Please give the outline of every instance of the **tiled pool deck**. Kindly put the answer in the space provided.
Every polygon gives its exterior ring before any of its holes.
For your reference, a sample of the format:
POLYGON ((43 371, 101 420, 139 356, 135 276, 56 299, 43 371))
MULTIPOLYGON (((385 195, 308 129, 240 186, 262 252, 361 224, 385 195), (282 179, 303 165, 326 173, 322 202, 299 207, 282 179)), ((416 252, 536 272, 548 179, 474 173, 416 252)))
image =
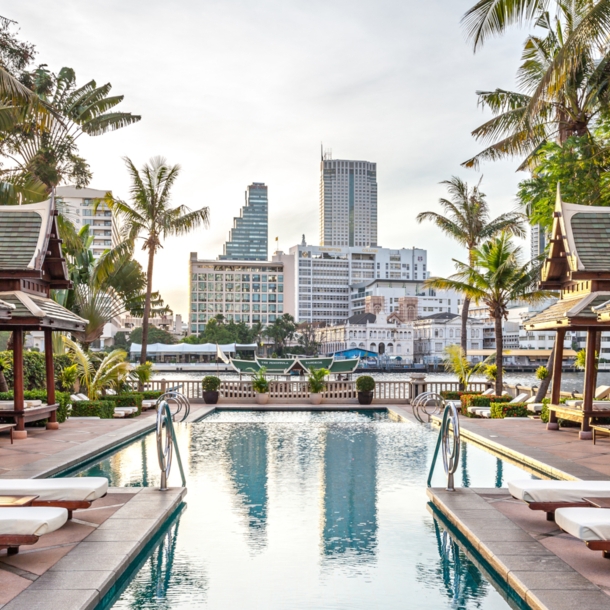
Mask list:
MULTIPOLYGON (((152 489, 113 489, 90 509, 75 512, 74 520, 55 533, 42 537, 38 543, 9 558, 0 550, 0 606, 3 610, 38 609, 77 610, 93 608, 168 517, 179 506, 184 490, 174 490, 166 495, 152 489)), ((430 489, 431 499, 453 525, 464 534, 493 569, 510 582, 514 589, 536 609, 561 610, 578 606, 580 610, 610 608, 610 561, 602 558, 601 553, 589 551, 584 544, 560 532, 555 524, 546 521, 542 513, 531 511, 522 503, 512 500, 505 490, 461 490, 455 493, 430 489)), ((155 413, 148 412, 133 420, 72 420, 61 425, 59 430, 30 429, 28 438, 11 444, 8 435, 0 435, 0 478, 36 478, 50 476, 124 443, 155 428, 155 413)), ((549 433, 541 422, 532 420, 476 420, 461 418, 463 435, 506 455, 563 478, 610 479, 610 438, 601 438, 595 446, 590 441, 579 441, 576 428, 549 433)), ((387 405, 388 410, 396 416, 414 422, 410 406, 387 405)), ((190 420, 195 421, 214 409, 203 405, 193 405, 190 420)), ((304 405, 273 405, 271 409, 303 409, 304 405)), ((322 405, 323 409, 358 408, 354 405, 322 405)))

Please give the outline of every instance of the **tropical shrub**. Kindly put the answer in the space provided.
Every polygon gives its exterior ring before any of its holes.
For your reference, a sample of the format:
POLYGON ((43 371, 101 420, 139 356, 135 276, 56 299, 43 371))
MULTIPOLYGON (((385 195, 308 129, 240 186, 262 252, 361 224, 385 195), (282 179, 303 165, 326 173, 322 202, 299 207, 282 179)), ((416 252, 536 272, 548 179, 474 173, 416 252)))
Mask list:
POLYGON ((460 399, 461 403, 461 413, 468 416, 473 415, 468 412, 468 407, 474 406, 479 407, 490 407, 492 402, 509 402, 513 398, 510 396, 484 395, 463 394, 460 399))
POLYGON ((145 390, 141 392, 138 392, 142 397, 145 400, 155 400, 161 396, 163 392, 159 391, 145 390))
POLYGON ((358 392, 372 392, 375 388, 375 381, 373 377, 366 375, 364 375, 357 378, 356 383, 356 388, 358 392))
MULTIPOLYGON (((70 394, 66 392, 56 391, 55 396, 56 402, 59 406, 57 413, 57 421, 61 423, 65 422, 68 416, 70 401, 70 394)), ((47 394, 46 390, 26 390, 24 393, 24 400, 40 400, 47 404, 47 394)), ((14 394, 12 390, 11 391, 0 393, 0 400, 14 400, 14 394)))
POLYGON ((59 374, 56 379, 56 385, 63 391, 70 393, 74 391, 74 386, 76 381, 78 377, 78 368, 76 364, 72 364, 72 365, 65 367, 59 374))
POLYGON ((329 369, 321 368, 317 368, 319 369, 312 368, 308 377, 308 385, 310 393, 316 394, 321 393, 326 389, 326 378, 330 373, 329 369))
POLYGON ((550 398, 544 398, 542 401, 543 406, 541 411, 540 416, 541 421, 545 424, 549 422, 549 411, 548 406, 550 402, 550 398))
POLYGON ((137 381, 140 387, 144 387, 145 384, 149 382, 152 376, 153 368, 153 363, 149 361, 145 363, 134 367, 130 373, 130 378, 137 381))
POLYGON ((124 393, 116 395, 103 396, 102 400, 114 402, 113 403, 115 407, 131 407, 135 406, 138 407, 137 415, 140 415, 142 410, 142 403, 143 397, 141 393, 135 392, 130 393, 124 393))
POLYGON ((479 395, 483 392, 465 391, 467 392, 461 391, 455 391, 447 390, 440 392, 441 397, 447 400, 461 400, 461 397, 466 394, 471 395, 479 395))
POLYGON ((509 404, 500 402, 492 402, 490 406, 491 408, 491 418, 497 419, 515 417, 528 417, 527 403, 513 403, 509 404))
POLYGON ((540 365, 537 369, 535 373, 536 378, 541 381, 545 379, 549 376, 549 372, 546 366, 540 365))
POLYGON ((258 372, 252 375, 252 385, 255 392, 264 394, 269 392, 269 382, 265 375, 266 371, 266 367, 261 367, 258 372))
POLYGON ((456 375, 458 379, 461 388, 466 389, 472 375, 483 371, 488 365, 483 362, 472 365, 468 362, 464 351, 460 345, 456 344, 445 346, 444 353, 444 364, 445 370, 456 375))
POLYGON ((203 378, 202 383, 202 390, 205 392, 218 392, 221 384, 221 380, 219 377, 215 376, 208 375, 203 378))
POLYGON ((110 400, 91 400, 89 401, 74 401, 72 404, 71 416, 78 417, 99 417, 103 419, 112 419, 114 415, 115 403, 110 400))

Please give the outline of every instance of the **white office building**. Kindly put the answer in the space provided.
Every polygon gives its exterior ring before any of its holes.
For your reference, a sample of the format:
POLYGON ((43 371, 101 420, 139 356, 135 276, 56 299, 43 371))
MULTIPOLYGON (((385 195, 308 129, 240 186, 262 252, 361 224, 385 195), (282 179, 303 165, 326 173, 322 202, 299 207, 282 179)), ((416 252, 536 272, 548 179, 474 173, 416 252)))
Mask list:
POLYGON ((284 265, 284 278, 285 312, 290 313, 300 322, 325 322, 332 325, 344 322, 351 315, 350 298, 352 286, 376 279, 386 279, 423 280, 429 277, 427 269, 427 252, 422 249, 394 249, 386 248, 309 246, 303 238, 302 244, 291 248, 288 253, 276 252, 272 259, 284 265))
POLYGON ((56 194, 58 209, 69 218, 79 231, 85 224, 90 226, 90 234, 94 237, 91 249, 95 258, 99 257, 104 251, 113 246, 116 241, 115 227, 113 214, 104 203, 100 204, 94 214, 94 201, 105 197, 108 191, 88 188, 77 188, 73 186, 62 186, 56 188, 56 194))
POLYGON ((367 161, 333 160, 330 154, 326 152, 321 160, 320 169, 320 244, 324 246, 355 247, 377 247, 377 189, 376 164, 367 161))
POLYGON ((284 305, 284 267, 282 263, 262 261, 206 260, 199 260, 196 253, 190 253, 190 311, 189 334, 196 334, 205 330, 206 323, 221 313, 226 321, 243 322, 249 325, 260 323, 264 326, 272 323, 285 312, 284 305))

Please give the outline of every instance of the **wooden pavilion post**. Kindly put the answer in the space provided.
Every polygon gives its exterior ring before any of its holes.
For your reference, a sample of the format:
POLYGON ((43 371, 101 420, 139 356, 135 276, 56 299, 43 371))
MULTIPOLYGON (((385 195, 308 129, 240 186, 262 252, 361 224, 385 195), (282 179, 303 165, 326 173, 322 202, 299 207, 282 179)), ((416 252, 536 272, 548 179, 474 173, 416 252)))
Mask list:
MULTIPOLYGON (((566 329, 558 329, 556 334, 553 364, 552 377, 551 404, 558 405, 561 395, 561 385, 564 344, 566 329)), ((549 421, 547 425, 547 430, 558 430, 559 426, 555 411, 549 411, 549 421)))
MULTIPOLYGON (((51 405, 56 403, 54 371, 53 351, 52 338, 52 329, 46 328, 44 330, 45 360, 46 372, 47 404, 51 405)), ((46 430, 54 430, 59 429, 56 410, 54 410, 50 415, 49 419, 46 426, 46 430)))
POLYGON ((25 428, 24 411, 24 385, 23 362, 23 330, 20 326, 13 329, 13 366, 14 388, 14 404, 16 427, 13 433, 14 438, 19 439, 23 439, 27 438, 27 432, 25 428))
POLYGON ((599 331, 593 327, 589 327, 587 330, 586 353, 585 376, 583 394, 583 419, 581 429, 578 437, 582 440, 588 440, 592 439, 592 432, 590 426, 591 415, 593 410, 593 402, 597 375, 596 368, 595 350, 597 343, 597 335, 599 331))

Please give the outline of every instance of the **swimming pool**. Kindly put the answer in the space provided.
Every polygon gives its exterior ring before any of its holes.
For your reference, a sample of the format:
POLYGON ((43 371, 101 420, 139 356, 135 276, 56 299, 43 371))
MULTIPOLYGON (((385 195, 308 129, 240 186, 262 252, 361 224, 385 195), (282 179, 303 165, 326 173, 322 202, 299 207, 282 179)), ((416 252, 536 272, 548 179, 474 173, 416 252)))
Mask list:
MULTIPOLYGON (((174 523, 112 606, 116 609, 326 609, 416 608, 427 609, 455 608, 491 610, 510 608, 503 596, 448 538, 427 509, 426 478, 438 431, 422 425, 391 421, 385 413, 219 412, 195 424, 176 426, 188 483, 187 508, 174 523)), ((82 473, 108 476, 114 486, 157 485, 159 476, 154 435, 140 439, 82 473)), ((464 445, 456 486, 504 487, 508 478, 533 476, 473 445, 464 445)), ((440 463, 432 484, 442 486, 444 475, 440 463)), ((177 466, 171 476, 178 480, 177 466)))

